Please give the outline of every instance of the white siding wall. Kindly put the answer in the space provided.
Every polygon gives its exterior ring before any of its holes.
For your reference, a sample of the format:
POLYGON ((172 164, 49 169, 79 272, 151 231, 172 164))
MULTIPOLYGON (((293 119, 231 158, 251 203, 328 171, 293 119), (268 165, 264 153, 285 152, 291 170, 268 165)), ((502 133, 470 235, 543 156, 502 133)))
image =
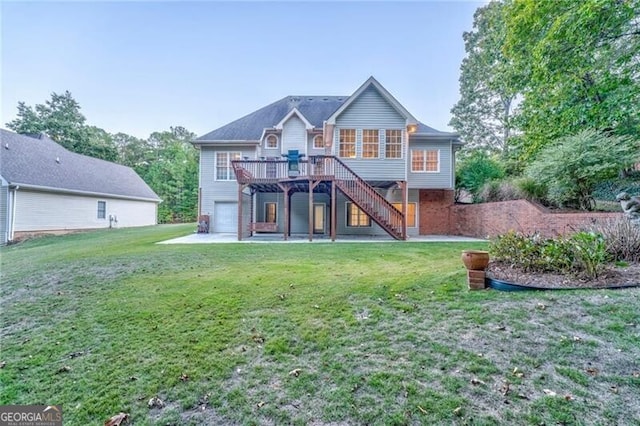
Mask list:
POLYGON ((307 134, 304 122, 294 114, 291 118, 284 123, 282 133, 282 142, 281 140, 282 153, 285 154, 290 150, 298 150, 302 153, 306 154, 307 140, 307 134))
POLYGON ((156 203, 150 202, 72 195, 19 190, 16 195, 15 232, 76 229, 86 229, 105 228, 109 227, 109 215, 117 216, 117 227, 128 227, 152 225, 156 224, 156 203), (97 209, 98 201, 106 201, 106 219, 97 219, 97 209))
POLYGON ((0 244, 5 244, 8 240, 8 226, 9 228, 8 220, 10 216, 8 210, 9 206, 8 197, 8 186, 2 185, 0 188, 0 244))

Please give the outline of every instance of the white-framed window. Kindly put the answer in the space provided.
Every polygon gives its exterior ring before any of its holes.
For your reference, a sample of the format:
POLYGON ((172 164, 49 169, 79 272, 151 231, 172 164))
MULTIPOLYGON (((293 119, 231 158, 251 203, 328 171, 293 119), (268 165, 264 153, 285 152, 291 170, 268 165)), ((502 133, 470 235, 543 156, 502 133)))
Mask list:
POLYGON ((398 159, 402 158, 402 130, 396 129, 387 129, 385 132, 385 158, 394 158, 398 159))
POLYGON ((362 138, 362 158, 378 158, 379 154, 379 131, 376 129, 363 129, 362 138))
POLYGON ((356 205, 350 202, 346 202, 346 223, 348 227, 371 227, 371 219, 356 205))
POLYGON ((216 152, 216 168, 215 172, 216 180, 221 181, 230 181, 235 180, 235 178, 232 166, 231 161, 241 159, 241 152, 216 152))
POLYGON ((339 129, 339 156, 345 158, 356 158, 356 129, 339 129))
POLYGON ((265 222, 270 223, 276 223, 277 221, 277 203, 275 202, 265 202, 265 209, 264 214, 265 218, 265 222))
POLYGON ((411 150, 411 171, 414 172, 431 172, 429 173, 439 172, 440 168, 440 150, 411 150))
MULTIPOLYGON (((417 203, 407 203, 407 216, 406 214, 407 221, 407 227, 412 227, 412 228, 416 227, 416 211, 417 203)), ((402 213, 403 211, 403 202, 395 202, 391 204, 402 213)))
POLYGON ((97 204, 97 218, 100 219, 106 219, 106 201, 98 201, 97 204))
POLYGON ((313 139, 313 148, 316 149, 324 149, 324 140, 323 135, 316 135, 313 139))
POLYGON ((265 146, 268 149, 277 149, 278 147, 278 137, 273 134, 269 134, 266 139, 265 146))

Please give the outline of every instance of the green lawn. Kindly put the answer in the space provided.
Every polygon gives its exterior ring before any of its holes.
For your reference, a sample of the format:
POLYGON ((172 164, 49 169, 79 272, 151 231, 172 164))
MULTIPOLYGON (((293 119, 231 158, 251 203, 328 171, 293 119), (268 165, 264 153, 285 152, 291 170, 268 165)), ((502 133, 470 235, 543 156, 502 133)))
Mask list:
POLYGON ((176 225, 130 230, 116 230, 38 239, 1 249, 2 273, 0 316, 1 337, 0 404, 63 404, 65 425, 102 425, 107 418, 122 411, 131 414, 130 424, 297 424, 304 425, 399 424, 574 424, 631 425, 640 423, 640 290, 504 293, 493 291, 468 292, 460 255, 461 249, 486 247, 480 243, 243 244, 157 245, 153 243, 193 231, 194 225, 176 225), (156 395, 166 406, 149 409, 148 401, 156 395))

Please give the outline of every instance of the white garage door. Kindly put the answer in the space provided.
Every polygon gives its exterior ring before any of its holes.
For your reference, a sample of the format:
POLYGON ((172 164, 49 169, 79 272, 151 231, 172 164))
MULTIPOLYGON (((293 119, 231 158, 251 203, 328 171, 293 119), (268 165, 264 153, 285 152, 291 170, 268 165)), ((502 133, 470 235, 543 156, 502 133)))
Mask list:
POLYGON ((236 233, 238 225, 238 210, 236 202, 215 202, 213 223, 214 222, 213 232, 225 232, 236 233))

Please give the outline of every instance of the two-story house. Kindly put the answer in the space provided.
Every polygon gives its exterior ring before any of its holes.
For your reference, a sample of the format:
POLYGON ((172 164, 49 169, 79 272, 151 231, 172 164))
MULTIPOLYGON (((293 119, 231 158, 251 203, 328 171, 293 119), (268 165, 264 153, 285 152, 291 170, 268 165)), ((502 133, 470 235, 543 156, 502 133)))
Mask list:
POLYGON ((372 76, 350 96, 288 96, 196 139, 193 143, 200 151, 200 192, 199 213, 210 219, 209 232, 237 232, 239 240, 256 232, 281 232, 285 239, 292 234, 327 235, 334 239, 339 235, 389 235, 397 239, 405 239, 413 235, 446 233, 449 229, 448 208, 453 204, 455 151, 461 146, 458 134, 438 131, 420 122, 372 76))

